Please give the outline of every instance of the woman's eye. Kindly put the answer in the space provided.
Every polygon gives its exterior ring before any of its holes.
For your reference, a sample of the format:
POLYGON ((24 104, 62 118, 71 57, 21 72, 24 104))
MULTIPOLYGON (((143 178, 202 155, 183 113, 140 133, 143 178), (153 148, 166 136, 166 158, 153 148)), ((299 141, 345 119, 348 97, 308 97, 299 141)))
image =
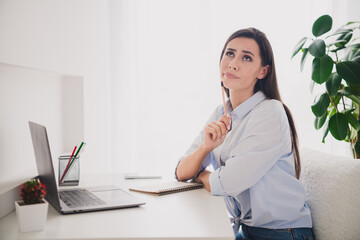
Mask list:
POLYGON ((247 55, 245 55, 243 59, 246 61, 252 61, 251 57, 247 55))
POLYGON ((234 55, 234 53, 230 51, 228 51, 227 53, 226 51, 226 56, 228 56, 233 57, 234 55))

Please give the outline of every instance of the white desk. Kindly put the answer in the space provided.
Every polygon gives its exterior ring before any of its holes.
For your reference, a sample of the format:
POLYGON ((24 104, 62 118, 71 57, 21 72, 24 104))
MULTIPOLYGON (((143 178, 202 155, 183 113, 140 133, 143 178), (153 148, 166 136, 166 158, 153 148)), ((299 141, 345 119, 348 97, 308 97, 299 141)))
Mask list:
MULTIPOLYGON (((97 212, 66 215, 60 215, 50 204, 46 226, 43 231, 26 233, 19 233, 15 211, 0 220, 0 239, 8 240, 13 239, 185 239, 235 239, 226 210, 225 204, 222 197, 214 197, 204 189, 200 189, 161 196, 156 196, 129 191, 133 195, 144 200, 146 204, 140 207, 97 212)), ((100 185, 114 184, 126 190, 131 186, 137 186, 165 181, 165 179, 139 180, 124 180, 121 175, 104 175, 100 176, 91 176, 81 179, 81 186, 100 185)))

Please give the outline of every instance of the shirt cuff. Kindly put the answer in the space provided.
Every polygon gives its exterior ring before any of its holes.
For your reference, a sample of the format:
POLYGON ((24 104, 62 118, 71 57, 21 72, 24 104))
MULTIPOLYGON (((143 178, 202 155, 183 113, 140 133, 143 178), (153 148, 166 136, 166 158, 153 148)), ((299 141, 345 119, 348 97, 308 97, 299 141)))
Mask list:
POLYGON ((211 194, 215 196, 224 196, 225 194, 225 193, 221 184, 220 180, 220 176, 219 176, 221 168, 218 168, 218 169, 211 173, 209 177, 209 181, 211 189, 211 194))

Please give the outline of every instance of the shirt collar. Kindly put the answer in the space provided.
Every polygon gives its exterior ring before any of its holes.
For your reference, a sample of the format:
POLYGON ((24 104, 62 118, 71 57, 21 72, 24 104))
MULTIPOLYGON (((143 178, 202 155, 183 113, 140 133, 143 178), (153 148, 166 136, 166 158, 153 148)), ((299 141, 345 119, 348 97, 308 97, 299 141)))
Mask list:
POLYGON ((227 109, 230 110, 232 117, 240 118, 247 114, 249 112, 256 106, 266 98, 265 94, 261 91, 258 91, 246 100, 233 110, 232 109, 230 101, 230 98, 227 102, 227 109))

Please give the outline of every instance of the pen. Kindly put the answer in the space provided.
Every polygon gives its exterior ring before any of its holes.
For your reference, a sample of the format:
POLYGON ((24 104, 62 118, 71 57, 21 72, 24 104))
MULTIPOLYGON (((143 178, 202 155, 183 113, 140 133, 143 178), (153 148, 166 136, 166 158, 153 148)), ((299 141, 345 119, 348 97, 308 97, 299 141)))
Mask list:
POLYGON ((75 148, 74 148, 70 158, 67 165, 64 170, 64 171, 60 180, 61 183, 63 179, 65 175, 65 173, 66 173, 70 163, 74 155, 75 151, 77 147, 76 145, 75 148))
POLYGON ((73 164, 77 157, 84 144, 84 142, 82 142, 79 147, 76 153, 73 158, 72 158, 69 166, 66 171, 64 178, 65 178, 65 175, 66 177, 68 173, 73 164))

